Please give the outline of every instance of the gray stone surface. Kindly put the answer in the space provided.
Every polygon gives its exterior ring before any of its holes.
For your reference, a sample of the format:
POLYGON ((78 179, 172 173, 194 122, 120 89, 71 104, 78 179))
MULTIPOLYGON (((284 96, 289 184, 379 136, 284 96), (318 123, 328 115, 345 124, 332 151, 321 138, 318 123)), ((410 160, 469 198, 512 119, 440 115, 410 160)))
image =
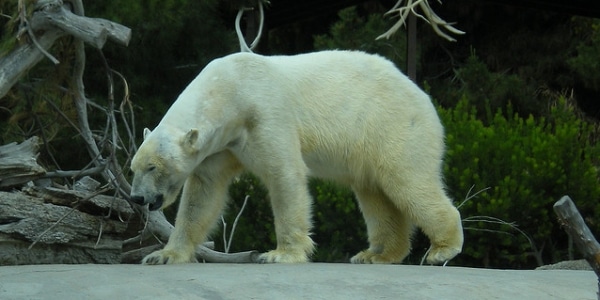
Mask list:
POLYGON ((363 265, 310 263, 293 265, 275 264, 264 265, 246 264, 196 264, 153 266, 129 265, 52 265, 0 266, 0 299, 213 299, 463 299, 597 299, 597 276, 591 271, 559 270, 532 270, 526 271, 477 269, 471 268, 394 265, 363 265))

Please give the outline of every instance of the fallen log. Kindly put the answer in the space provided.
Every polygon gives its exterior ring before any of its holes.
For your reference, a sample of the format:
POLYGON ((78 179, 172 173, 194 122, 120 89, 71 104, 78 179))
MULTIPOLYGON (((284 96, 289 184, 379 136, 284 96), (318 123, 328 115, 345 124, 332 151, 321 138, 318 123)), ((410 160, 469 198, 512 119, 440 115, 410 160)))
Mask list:
POLYGON ((127 219, 134 213, 125 200, 108 196, 88 194, 84 198, 81 192, 75 191, 48 189, 33 187, 21 192, 0 192, 0 265, 41 264, 57 264, 94 263, 113 264, 121 262, 122 246, 127 223, 121 220, 127 219))

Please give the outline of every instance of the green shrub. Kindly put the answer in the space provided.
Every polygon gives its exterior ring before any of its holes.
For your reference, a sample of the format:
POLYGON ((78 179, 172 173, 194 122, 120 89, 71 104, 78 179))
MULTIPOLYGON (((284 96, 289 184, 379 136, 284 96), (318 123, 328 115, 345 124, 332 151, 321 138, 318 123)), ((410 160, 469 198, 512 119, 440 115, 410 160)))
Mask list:
MULTIPOLYGON (((366 232, 364 222, 356 203, 352 192, 348 189, 329 182, 312 178, 309 182, 309 188, 314 200, 313 215, 313 239, 317 245, 316 253, 312 256, 313 261, 340 262, 348 262, 350 257, 366 247, 367 243, 366 232)), ((268 199, 268 192, 264 186, 257 177, 250 173, 245 173, 231 186, 230 193, 232 200, 224 217, 227 227, 228 235, 243 204, 245 197, 250 196, 236 227, 230 252, 254 250, 263 251, 274 249, 276 245, 274 222, 270 205, 268 199)), ((220 250, 224 249, 223 230, 222 226, 213 237, 220 250)))
MULTIPOLYGON (((456 77, 461 83, 461 87, 458 92, 465 95, 483 116, 497 110, 506 108, 510 102, 522 116, 526 116, 539 113, 539 104, 536 99, 534 89, 523 79, 517 75, 504 72, 494 72, 490 71, 487 65, 481 61, 477 55, 473 52, 463 66, 457 69, 456 77)), ((460 96, 453 98, 460 99, 460 96)))
POLYGON ((314 233, 313 238, 317 245, 317 251, 313 257, 313 261, 333 262, 349 262, 350 257, 362 250, 368 247, 365 223, 352 191, 346 187, 340 186, 330 182, 317 179, 312 179, 309 185, 312 196, 315 201, 313 217, 314 223, 314 233))
POLYGON ((600 52, 600 20, 584 18, 577 18, 574 22, 575 31, 579 38, 579 44, 577 47, 577 54, 573 57, 569 58, 567 62, 570 68, 575 71, 579 78, 587 88, 592 89, 596 91, 600 91, 600 61, 597 56, 600 52))
POLYGON ((593 130, 591 125, 579 119, 563 97, 551 107, 548 118, 523 118, 512 112, 509 105, 507 112, 497 111, 486 123, 476 118, 477 113, 474 106, 464 97, 454 109, 440 109, 440 114, 447 131, 447 156, 444 170, 448 187, 454 199, 461 201, 472 186, 478 189, 489 188, 478 195, 475 199, 465 202, 460 209, 463 219, 478 216, 492 217, 515 223, 531 240, 509 226, 500 226, 486 222, 465 222, 466 241, 463 253, 458 260, 459 264, 493 267, 527 268, 566 257, 567 238, 555 219, 552 206, 562 196, 567 194, 574 198, 583 215, 596 216, 600 213, 598 175, 595 163, 599 148, 591 141, 593 130))

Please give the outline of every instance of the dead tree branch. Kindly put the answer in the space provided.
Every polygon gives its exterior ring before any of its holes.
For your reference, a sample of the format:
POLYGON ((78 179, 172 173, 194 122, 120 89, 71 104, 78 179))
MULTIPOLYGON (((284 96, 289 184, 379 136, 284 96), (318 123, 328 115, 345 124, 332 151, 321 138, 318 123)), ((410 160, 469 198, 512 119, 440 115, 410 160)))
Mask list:
MULTIPOLYGON (((248 45, 243 35, 240 24, 242 16, 243 16, 244 12, 249 11, 253 11, 253 8, 249 8, 243 7, 238 10, 235 21, 235 28, 237 36, 239 41, 240 47, 240 52, 248 52, 252 53, 258 44, 262 35, 264 24, 264 15, 263 0, 258 0, 259 16, 259 26, 257 34, 255 38, 250 45, 248 45)), ((264 2, 268 4, 268 0, 264 2)))
MULTIPOLYGON (((399 0, 394 7, 385 14, 388 15, 397 15, 399 19, 388 31, 376 38, 376 39, 380 39, 384 38, 388 39, 403 26, 404 26, 409 15, 411 13, 430 24, 435 32, 440 36, 449 41, 455 41, 457 40, 445 33, 442 29, 446 30, 453 34, 463 35, 462 34, 466 33, 452 26, 452 24, 445 21, 436 14, 430 6, 427 0, 407 0, 406 4, 402 6, 403 0, 399 0), (416 12, 419 7, 422 13, 416 12)), ((441 3, 440 0, 437 1, 441 3)))
POLYGON ((21 45, 0 59, 0 99, 4 96, 16 82, 44 57, 50 57, 44 52, 50 48, 57 39, 68 34, 74 35, 79 40, 85 41, 98 48, 103 46, 107 38, 127 46, 132 31, 124 26, 104 19, 86 18, 73 13, 67 8, 61 0, 47 0, 45 1, 37 1, 30 17, 26 17, 24 5, 20 5, 23 31, 29 33, 29 41, 21 45), (38 37, 33 33, 42 33, 38 37))

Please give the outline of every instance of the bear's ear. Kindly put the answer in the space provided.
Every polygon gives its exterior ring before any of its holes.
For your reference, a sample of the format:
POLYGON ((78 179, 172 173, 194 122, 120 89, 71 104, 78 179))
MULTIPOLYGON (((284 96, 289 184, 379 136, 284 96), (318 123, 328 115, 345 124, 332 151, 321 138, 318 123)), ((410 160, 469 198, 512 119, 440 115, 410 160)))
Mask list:
POLYGON ((151 132, 151 130, 147 128, 144 128, 143 133, 143 139, 145 140, 151 132))
POLYGON ((197 129, 190 129, 186 134, 183 140, 183 145, 189 149, 194 149, 197 147, 195 147, 199 137, 199 133, 197 129))

